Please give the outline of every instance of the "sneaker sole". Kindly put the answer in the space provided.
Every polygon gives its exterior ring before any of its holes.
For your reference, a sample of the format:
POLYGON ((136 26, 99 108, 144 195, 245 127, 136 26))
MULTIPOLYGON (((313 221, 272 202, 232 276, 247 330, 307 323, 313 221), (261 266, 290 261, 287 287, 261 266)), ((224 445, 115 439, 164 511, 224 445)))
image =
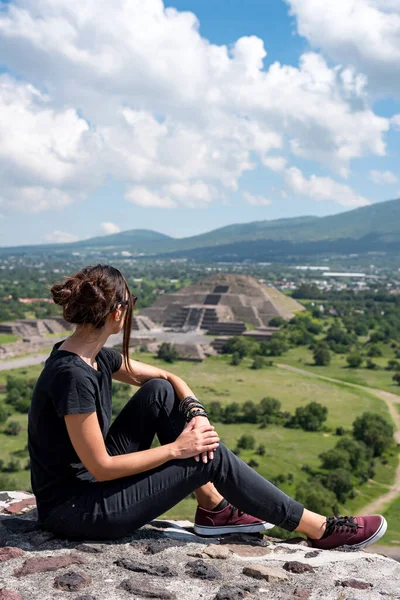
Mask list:
POLYGON ((379 515, 382 519, 380 527, 377 530, 371 537, 364 541, 358 544, 344 546, 342 547, 352 549, 357 548, 363 548, 371 545, 375 543, 386 533, 387 527, 387 521, 383 516, 379 515))
POLYGON ((202 526, 194 525, 194 533, 205 536, 213 536, 226 534, 233 533, 255 533, 264 531, 269 529, 275 526, 265 522, 250 525, 223 526, 219 527, 213 526, 202 526))

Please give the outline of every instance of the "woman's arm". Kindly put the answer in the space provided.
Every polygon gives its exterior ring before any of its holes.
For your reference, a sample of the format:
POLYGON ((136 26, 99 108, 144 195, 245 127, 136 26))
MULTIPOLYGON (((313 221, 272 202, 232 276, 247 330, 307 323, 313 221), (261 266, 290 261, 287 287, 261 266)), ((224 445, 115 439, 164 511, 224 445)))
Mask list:
POLYGON ((188 426, 174 442, 146 450, 115 456, 110 456, 107 451, 98 421, 97 412, 67 415, 64 417, 71 442, 79 458, 85 467, 97 481, 105 481, 117 479, 150 470, 171 460, 192 457, 203 451, 216 449, 219 439, 212 426, 205 426, 195 430, 194 425, 188 426))
MULTIPOLYGON (((178 376, 160 368, 137 361, 129 359, 134 376, 127 370, 123 361, 120 369, 113 373, 113 379, 125 383, 132 385, 141 386, 147 381, 154 378, 161 378, 169 381, 173 386, 177 395, 180 400, 188 396, 194 396, 193 392, 186 382, 178 376)), ((194 418, 194 423, 195 427, 200 427, 209 424, 208 417, 199 416, 194 418)), ((201 458, 204 463, 208 462, 208 458, 212 460, 214 455, 212 451, 207 453, 205 452, 199 455, 194 458, 198 462, 201 458)))
POLYGON ((156 378, 161 378, 170 381, 174 388, 179 399, 194 395, 188 384, 179 377, 163 369, 131 359, 129 359, 131 367, 135 375, 132 375, 126 368, 123 361, 121 368, 113 374, 113 379, 126 384, 134 385, 139 387, 149 380, 156 378))

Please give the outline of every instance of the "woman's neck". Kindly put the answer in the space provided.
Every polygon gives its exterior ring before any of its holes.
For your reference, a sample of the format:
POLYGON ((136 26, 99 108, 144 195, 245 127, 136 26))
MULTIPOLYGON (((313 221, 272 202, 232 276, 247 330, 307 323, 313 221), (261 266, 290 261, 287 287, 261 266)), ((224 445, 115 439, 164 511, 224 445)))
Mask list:
POLYGON ((93 331, 84 330, 78 326, 77 326, 76 330, 67 338, 59 348, 60 349, 70 351, 77 354, 91 366, 96 365, 96 357, 99 353, 110 335, 107 332, 102 330, 98 331, 93 331))

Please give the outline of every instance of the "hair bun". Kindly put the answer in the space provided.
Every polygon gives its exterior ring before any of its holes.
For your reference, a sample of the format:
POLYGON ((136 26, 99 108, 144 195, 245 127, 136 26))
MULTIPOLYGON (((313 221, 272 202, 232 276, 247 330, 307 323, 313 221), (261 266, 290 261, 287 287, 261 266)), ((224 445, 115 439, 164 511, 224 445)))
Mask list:
POLYGON ((68 302, 72 294, 71 289, 67 287, 63 284, 57 284, 52 287, 51 291, 53 298, 54 303, 61 306, 65 306, 68 302))
POLYGON ((76 290, 76 300, 83 304, 92 304, 104 301, 104 295, 98 286, 86 280, 87 281, 82 281, 76 290))

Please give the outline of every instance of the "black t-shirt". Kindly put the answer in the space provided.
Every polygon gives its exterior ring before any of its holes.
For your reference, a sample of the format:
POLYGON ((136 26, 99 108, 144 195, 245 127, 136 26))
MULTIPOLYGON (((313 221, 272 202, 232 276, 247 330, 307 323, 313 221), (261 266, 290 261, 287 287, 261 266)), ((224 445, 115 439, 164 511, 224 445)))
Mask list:
POLYGON ((111 348, 103 347, 96 357, 98 371, 89 365, 75 353, 58 348, 64 340, 55 344, 34 387, 28 421, 28 444, 31 462, 31 485, 37 500, 39 519, 43 520, 50 511, 75 493, 78 486, 84 485, 94 480, 80 461, 71 443, 63 415, 97 412, 100 426, 104 440, 107 436, 112 416, 112 373, 118 371, 122 364, 122 354, 111 348))

